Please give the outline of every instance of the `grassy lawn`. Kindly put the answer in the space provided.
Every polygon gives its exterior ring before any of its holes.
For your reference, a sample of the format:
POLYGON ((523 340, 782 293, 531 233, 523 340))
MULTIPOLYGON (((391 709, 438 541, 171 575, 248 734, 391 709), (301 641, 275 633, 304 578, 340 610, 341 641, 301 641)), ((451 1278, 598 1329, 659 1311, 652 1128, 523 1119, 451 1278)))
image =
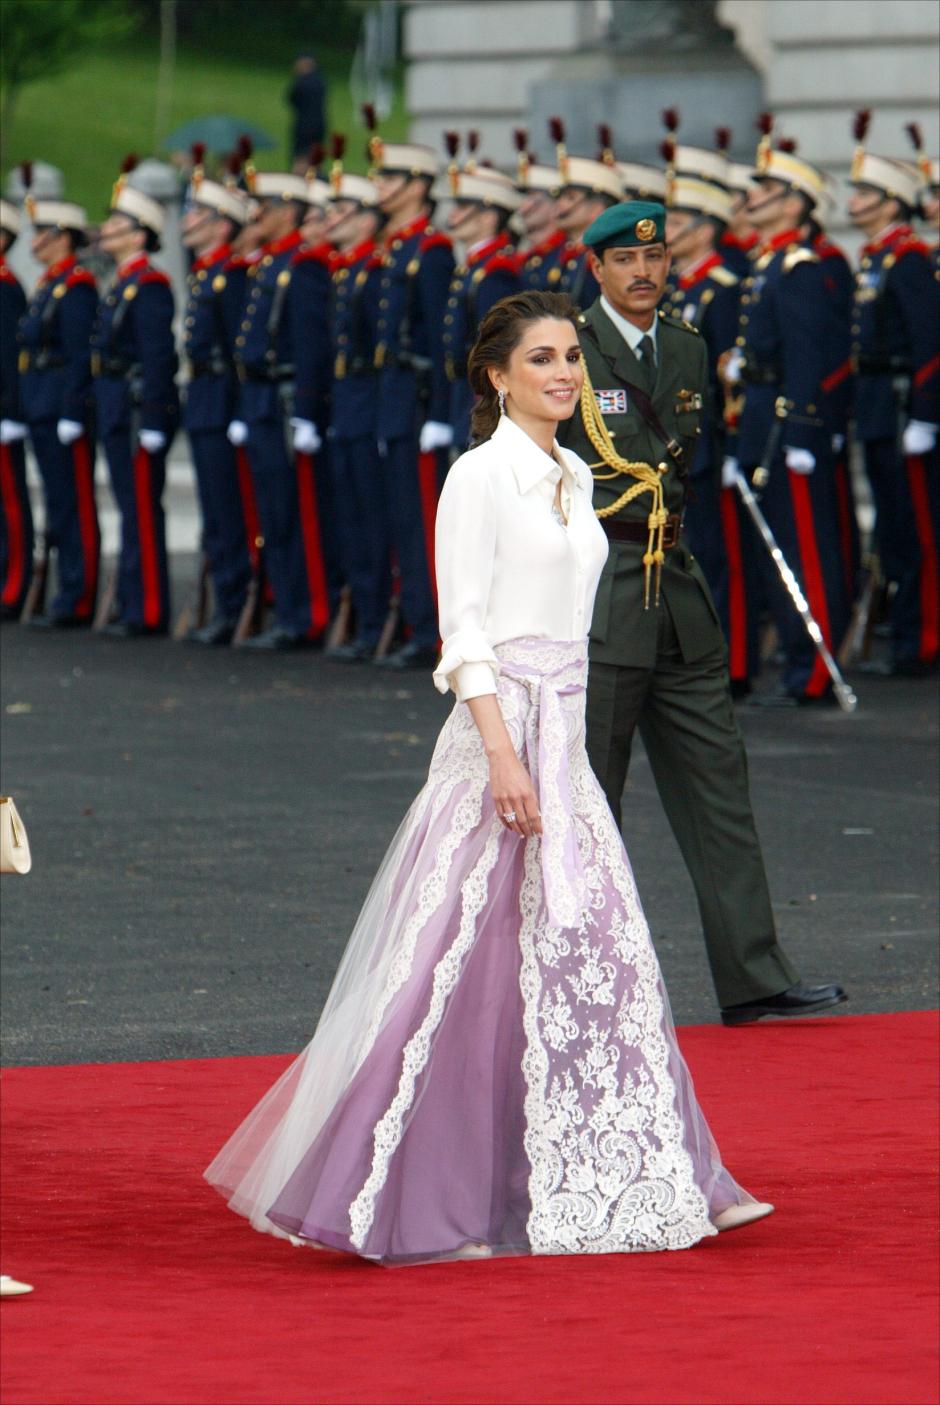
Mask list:
MULTIPOLYGON (((64 170, 67 196, 85 205, 92 220, 101 216, 123 156, 134 150, 141 157, 167 154, 153 150, 158 48, 157 42, 136 38, 83 56, 78 65, 60 76, 28 86, 21 95, 8 148, 15 164, 23 159, 44 160, 64 170)), ((231 113, 262 126, 277 142, 276 147, 256 153, 258 169, 284 169, 291 112, 284 103, 293 51, 287 47, 283 60, 218 57, 203 45, 197 49, 181 47, 177 54, 169 130, 190 118, 209 113, 231 113)), ((319 55, 329 81, 329 127, 347 134, 349 169, 365 170, 365 134, 348 92, 348 79, 352 50, 319 55)), ((402 139, 408 130, 399 87, 393 112, 381 127, 388 139, 402 139)))

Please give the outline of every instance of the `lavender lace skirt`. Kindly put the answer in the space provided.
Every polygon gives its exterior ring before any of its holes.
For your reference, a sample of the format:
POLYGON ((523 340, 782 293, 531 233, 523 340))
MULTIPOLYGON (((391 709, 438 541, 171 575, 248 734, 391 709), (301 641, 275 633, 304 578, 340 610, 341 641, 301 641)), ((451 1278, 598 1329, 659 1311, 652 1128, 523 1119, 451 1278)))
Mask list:
POLYGON ((488 765, 468 707, 458 703, 440 733, 426 783, 389 848, 353 932, 313 1039, 227 1142, 204 1174, 258 1230, 392 1264, 452 1258, 471 1246, 486 1246, 495 1254, 607 1253, 684 1248, 715 1232, 710 1218, 731 1205, 752 1201, 723 1167, 676 1042, 668 1001, 623 844, 585 754, 586 643, 520 639, 498 647, 499 701, 511 736, 538 789, 545 836, 525 841, 502 828, 488 788, 488 765))

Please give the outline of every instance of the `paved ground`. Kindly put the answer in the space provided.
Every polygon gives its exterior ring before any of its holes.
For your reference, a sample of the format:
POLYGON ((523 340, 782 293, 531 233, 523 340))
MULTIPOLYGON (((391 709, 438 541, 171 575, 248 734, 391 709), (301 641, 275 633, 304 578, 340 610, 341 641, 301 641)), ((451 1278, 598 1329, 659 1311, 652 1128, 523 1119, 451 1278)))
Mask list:
MULTIPOLYGON (((448 707, 423 673, 391 681, 377 671, 332 665, 313 654, 265 658, 195 651, 172 643, 42 635, 5 625, 2 634, 2 789, 17 798, 28 822, 36 861, 31 877, 3 879, 3 1052, 8 1064, 63 1063, 284 1051, 306 1043, 370 876, 425 773, 432 743, 448 707)), ((862 705, 851 719, 836 711, 783 713, 742 709, 751 760, 754 798, 784 942, 807 977, 844 981, 856 1012, 926 1007, 937 1004, 937 683, 854 680, 862 705)), ((690 886, 658 804, 645 757, 636 756, 625 834, 680 1024, 715 1019, 716 1013, 690 886)))

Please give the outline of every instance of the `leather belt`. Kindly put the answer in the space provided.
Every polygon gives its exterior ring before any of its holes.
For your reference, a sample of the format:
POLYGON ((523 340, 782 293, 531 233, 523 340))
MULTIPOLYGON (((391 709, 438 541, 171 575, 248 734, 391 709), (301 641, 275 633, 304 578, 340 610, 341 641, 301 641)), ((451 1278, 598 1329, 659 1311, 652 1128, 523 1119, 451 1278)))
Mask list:
POLYGON ((232 367, 221 361, 195 362, 190 361, 189 366, 190 379, 200 379, 209 377, 216 378, 223 378, 229 376, 232 367))
POLYGON ((249 366, 244 363, 238 362, 236 368, 238 380, 242 383, 254 382, 272 384, 278 384, 292 380, 294 376, 294 367, 287 365, 275 365, 268 367, 249 366))
MULTIPOLYGON (((649 538, 649 528, 646 522, 638 520, 633 521, 599 518, 600 523, 610 540, 647 545, 649 538)), ((663 549, 668 550, 678 545, 682 519, 680 514, 670 514, 665 523, 662 543, 663 549)))
POLYGON ((774 386, 782 382, 782 366, 769 364, 763 365, 749 363, 746 359, 741 368, 741 379, 745 384, 774 386))

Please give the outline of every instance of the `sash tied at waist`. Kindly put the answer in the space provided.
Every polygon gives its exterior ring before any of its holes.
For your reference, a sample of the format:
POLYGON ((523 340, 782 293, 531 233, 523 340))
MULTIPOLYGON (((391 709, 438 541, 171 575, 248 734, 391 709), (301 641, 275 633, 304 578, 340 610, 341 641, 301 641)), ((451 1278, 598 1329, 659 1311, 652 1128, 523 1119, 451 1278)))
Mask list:
POLYGON ((530 704, 525 717, 525 749, 530 775, 538 795, 543 828, 540 857, 547 914, 551 925, 562 929, 579 930, 587 903, 587 888, 574 825, 569 771, 568 732, 561 698, 585 692, 587 676, 587 641, 557 641, 529 638, 513 640, 495 647, 500 674, 525 688, 530 704))

